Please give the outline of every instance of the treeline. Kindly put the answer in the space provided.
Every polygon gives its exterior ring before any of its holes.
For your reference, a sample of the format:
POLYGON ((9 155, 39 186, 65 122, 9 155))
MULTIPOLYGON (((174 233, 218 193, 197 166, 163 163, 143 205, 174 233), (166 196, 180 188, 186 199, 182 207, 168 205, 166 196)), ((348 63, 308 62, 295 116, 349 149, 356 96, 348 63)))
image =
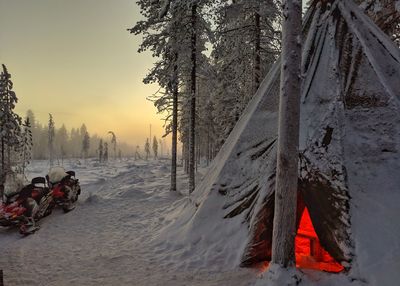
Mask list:
POLYGON ((263 79, 280 54, 280 20, 281 14, 279 2, 274 0, 259 1, 255 0, 218 1, 200 0, 193 1, 177 0, 139 0, 137 2, 145 19, 139 22, 129 31, 134 34, 143 36, 143 41, 138 52, 149 50, 158 61, 144 79, 144 83, 157 83, 161 88, 159 92, 151 98, 160 113, 166 114, 165 123, 166 134, 172 133, 172 170, 171 190, 175 190, 176 148, 178 138, 182 143, 182 151, 186 170, 189 174, 190 191, 194 189, 194 172, 197 163, 202 160, 209 162, 214 158, 238 120, 247 104, 259 87, 263 79))
POLYGON ((120 159, 123 157, 134 156, 136 150, 127 144, 119 142, 116 135, 113 131, 109 131, 106 136, 102 137, 95 134, 91 136, 86 126, 83 123, 80 128, 72 128, 69 132, 63 123, 60 128, 55 128, 55 120, 51 114, 49 114, 49 119, 47 124, 42 124, 36 120, 33 111, 29 110, 24 119, 16 113, 15 109, 18 99, 13 89, 13 84, 11 80, 11 75, 4 64, 0 76, 0 184, 2 183, 7 173, 19 173, 23 175, 27 166, 32 159, 48 159, 50 166, 63 164, 64 159, 71 158, 88 158, 93 157, 97 158, 99 162, 106 162, 110 159, 120 159))
POLYGON ((73 128, 68 130, 64 123, 60 128, 55 128, 56 120, 50 113, 48 124, 43 124, 36 120, 33 110, 28 110, 26 116, 31 124, 32 140, 33 141, 32 154, 32 159, 49 159, 57 164, 62 162, 65 158, 89 158, 94 157, 99 158, 100 154, 104 157, 105 151, 108 158, 118 158, 122 156, 133 156, 134 152, 134 148, 125 143, 117 142, 117 138, 114 132, 110 131, 107 136, 101 137, 96 134, 91 135, 85 124, 83 124, 78 128, 73 128))

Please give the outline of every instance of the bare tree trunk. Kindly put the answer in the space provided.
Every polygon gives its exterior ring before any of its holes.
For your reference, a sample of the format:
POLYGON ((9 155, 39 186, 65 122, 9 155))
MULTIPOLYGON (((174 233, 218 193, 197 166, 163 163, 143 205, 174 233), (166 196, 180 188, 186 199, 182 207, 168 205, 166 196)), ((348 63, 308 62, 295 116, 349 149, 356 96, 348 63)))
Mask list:
POLYGON ((276 183, 275 200, 275 207, 272 250, 272 263, 286 267, 295 266, 295 246, 296 224, 297 186, 298 176, 298 155, 299 133, 300 97, 301 87, 301 75, 300 71, 301 63, 301 40, 302 16, 301 12, 302 8, 301 0, 284 0, 283 4, 282 49, 281 86, 279 114, 278 151, 276 183))
POLYGON ((178 62, 177 64, 178 57, 178 53, 174 51, 174 67, 172 87, 173 103, 173 107, 172 130, 172 149, 171 154, 172 152, 171 165, 171 191, 177 191, 176 185, 176 181, 177 159, 177 138, 178 116, 178 62))
POLYGON ((195 125, 196 111, 196 71, 197 41, 197 35, 196 31, 197 21, 197 3, 193 3, 191 9, 192 7, 191 20, 192 27, 191 36, 191 60, 192 64, 191 77, 191 88, 190 109, 189 142, 189 193, 193 192, 195 188, 195 135, 195 131, 196 123, 195 125))
POLYGON ((210 131, 208 127, 207 130, 207 145, 206 154, 207 166, 209 166, 210 162, 210 148, 211 150, 210 145, 210 131))
POLYGON ((2 148, 1 152, 2 158, 2 162, 1 160, 2 166, 1 175, 3 176, 5 173, 5 145, 4 138, 2 138, 1 143, 1 148, 2 148))
POLYGON ((254 61, 255 59, 254 66, 254 73, 253 92, 252 96, 256 93, 260 85, 261 71, 261 58, 260 54, 261 50, 261 34, 260 17, 259 4, 257 4, 257 10, 254 14, 255 28, 255 45, 254 50, 255 56, 254 61))

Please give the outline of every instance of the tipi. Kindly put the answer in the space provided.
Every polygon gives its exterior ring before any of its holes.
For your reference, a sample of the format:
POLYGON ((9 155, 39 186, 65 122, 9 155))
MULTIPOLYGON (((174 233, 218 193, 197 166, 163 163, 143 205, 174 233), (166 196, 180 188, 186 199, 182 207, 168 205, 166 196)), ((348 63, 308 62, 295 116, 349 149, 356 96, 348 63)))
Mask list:
MULTIPOLYGON (((311 268, 334 272, 341 272, 372 285, 393 285, 390 281, 400 281, 400 55, 400 51, 394 44, 352 0, 336 0, 332 1, 314 1, 306 17, 304 28, 303 81, 301 105, 300 165, 298 215, 299 228, 296 243, 296 260, 300 267, 311 268)), ((191 196, 191 200, 181 210, 179 219, 165 229, 168 236, 174 236, 175 241, 192 244, 192 251, 202 258, 226 267, 247 266, 256 266, 270 262, 274 206, 275 171, 280 65, 279 60, 268 75, 212 164, 204 178, 191 196)))

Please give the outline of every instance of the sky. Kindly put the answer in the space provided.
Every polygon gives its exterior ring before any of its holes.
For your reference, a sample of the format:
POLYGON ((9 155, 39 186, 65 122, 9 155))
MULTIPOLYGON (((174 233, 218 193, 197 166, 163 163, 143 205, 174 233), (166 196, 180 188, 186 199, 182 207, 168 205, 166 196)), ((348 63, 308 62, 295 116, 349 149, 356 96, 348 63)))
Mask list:
POLYGON ((142 37, 131 35, 127 30, 141 18, 134 0, 0 0, 0 63, 6 64, 11 75, 15 91, 19 99, 16 111, 22 115, 29 109, 33 110, 38 120, 43 123, 47 122, 49 113, 53 114, 57 127, 65 123, 68 129, 79 126, 85 122, 89 131, 105 137, 109 130, 113 130, 119 139, 133 145, 143 145, 152 124, 152 135, 163 136, 162 116, 156 114, 156 108, 146 98, 157 91, 157 85, 143 85, 142 80, 154 62, 149 53, 136 53, 142 37))

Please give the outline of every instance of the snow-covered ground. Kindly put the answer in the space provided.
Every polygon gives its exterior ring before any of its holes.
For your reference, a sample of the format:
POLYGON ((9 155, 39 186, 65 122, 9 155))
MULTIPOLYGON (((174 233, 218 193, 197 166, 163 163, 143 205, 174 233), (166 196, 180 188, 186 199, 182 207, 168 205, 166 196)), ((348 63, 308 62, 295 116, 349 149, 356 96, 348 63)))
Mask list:
MULTIPOLYGON (((257 275, 251 270, 246 269, 222 270, 215 266, 206 265, 191 255, 191 245, 180 245, 160 238, 161 230, 174 219, 175 208, 190 200, 186 194, 170 193, 169 188, 170 177, 168 160, 150 161, 134 161, 112 162, 107 166, 102 166, 92 161, 85 164, 81 161, 74 160, 64 162, 65 168, 75 170, 82 186, 82 192, 77 209, 65 215, 61 210, 54 211, 52 215, 40 221, 41 229, 33 235, 22 238, 16 229, 0 229, 0 267, 4 272, 4 282, 6 286, 19 285, 41 285, 45 286, 80 285, 198 285, 254 285, 257 275)), ((35 161, 29 169, 28 178, 46 174, 49 164, 45 161, 35 161)), ((178 176, 179 190, 186 190, 186 177, 180 169, 178 176)))

